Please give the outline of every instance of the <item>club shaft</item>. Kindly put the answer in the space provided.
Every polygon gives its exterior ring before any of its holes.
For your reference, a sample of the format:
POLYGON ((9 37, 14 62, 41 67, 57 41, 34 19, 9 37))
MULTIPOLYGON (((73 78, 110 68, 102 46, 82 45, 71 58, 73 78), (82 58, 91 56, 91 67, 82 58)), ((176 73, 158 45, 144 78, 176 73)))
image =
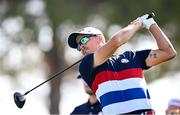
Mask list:
POLYGON ((73 64, 63 70, 56 73, 50 78, 40 84, 28 91, 23 94, 26 95, 32 91, 39 87, 45 83, 55 78, 59 75, 61 74, 70 68, 79 63, 82 59, 79 60, 73 64))

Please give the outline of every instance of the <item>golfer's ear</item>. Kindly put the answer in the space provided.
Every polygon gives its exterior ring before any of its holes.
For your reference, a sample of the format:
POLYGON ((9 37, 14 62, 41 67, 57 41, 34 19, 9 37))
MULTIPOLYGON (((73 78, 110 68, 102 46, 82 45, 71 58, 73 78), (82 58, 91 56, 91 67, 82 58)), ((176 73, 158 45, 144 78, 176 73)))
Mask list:
POLYGON ((102 42, 104 43, 105 41, 103 36, 102 35, 98 35, 97 38, 99 43, 103 43, 102 42))

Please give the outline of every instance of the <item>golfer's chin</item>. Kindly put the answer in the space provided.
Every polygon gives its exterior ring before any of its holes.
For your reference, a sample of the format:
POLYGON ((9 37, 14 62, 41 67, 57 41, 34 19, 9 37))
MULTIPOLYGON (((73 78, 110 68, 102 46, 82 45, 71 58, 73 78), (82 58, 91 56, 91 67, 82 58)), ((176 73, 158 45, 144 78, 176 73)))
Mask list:
POLYGON ((81 53, 84 55, 87 55, 92 53, 94 53, 89 50, 87 50, 81 53))

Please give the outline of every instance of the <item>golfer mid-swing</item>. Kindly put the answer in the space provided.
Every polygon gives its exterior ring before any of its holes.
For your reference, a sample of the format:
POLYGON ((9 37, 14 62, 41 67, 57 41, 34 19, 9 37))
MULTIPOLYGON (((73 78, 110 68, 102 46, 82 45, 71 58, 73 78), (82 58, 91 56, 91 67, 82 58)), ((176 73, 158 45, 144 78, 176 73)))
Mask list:
POLYGON ((151 105, 150 96, 144 78, 143 70, 145 70, 151 67, 174 58, 176 56, 176 52, 172 45, 167 37, 159 27, 152 17, 147 19, 148 15, 145 15, 138 18, 132 22, 127 26, 123 28, 113 35, 111 39, 106 43, 103 35, 101 31, 95 28, 91 27, 87 27, 80 30, 71 34, 68 39, 68 43, 71 48, 77 48, 84 56, 84 57, 80 64, 79 70, 81 75, 86 82, 96 95, 100 103, 102 108, 103 114, 149 114, 153 114, 151 105), (156 42, 158 47, 157 49, 147 49, 139 51, 125 51, 124 53, 117 55, 113 55, 117 48, 121 47, 121 45, 125 44, 128 40, 132 38, 134 34, 144 27, 149 30, 156 42))

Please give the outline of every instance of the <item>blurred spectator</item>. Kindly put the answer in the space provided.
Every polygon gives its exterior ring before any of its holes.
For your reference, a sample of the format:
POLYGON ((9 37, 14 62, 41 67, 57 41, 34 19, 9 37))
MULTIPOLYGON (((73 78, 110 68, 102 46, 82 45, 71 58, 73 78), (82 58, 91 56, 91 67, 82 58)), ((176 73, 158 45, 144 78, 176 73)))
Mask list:
MULTIPOLYGON (((82 80, 84 87, 85 92, 89 95, 88 101, 87 102, 80 105, 76 107, 75 108, 71 114, 88 114, 86 115, 90 114, 88 115, 97 114, 101 114, 102 112, 101 113, 101 108, 100 104, 97 99, 94 93, 93 92, 86 83, 83 79, 82 80)), ((76 78, 80 79, 81 77, 80 75, 76 78)))
POLYGON ((180 99, 170 99, 168 103, 168 106, 166 110, 166 115, 180 115, 180 99))

